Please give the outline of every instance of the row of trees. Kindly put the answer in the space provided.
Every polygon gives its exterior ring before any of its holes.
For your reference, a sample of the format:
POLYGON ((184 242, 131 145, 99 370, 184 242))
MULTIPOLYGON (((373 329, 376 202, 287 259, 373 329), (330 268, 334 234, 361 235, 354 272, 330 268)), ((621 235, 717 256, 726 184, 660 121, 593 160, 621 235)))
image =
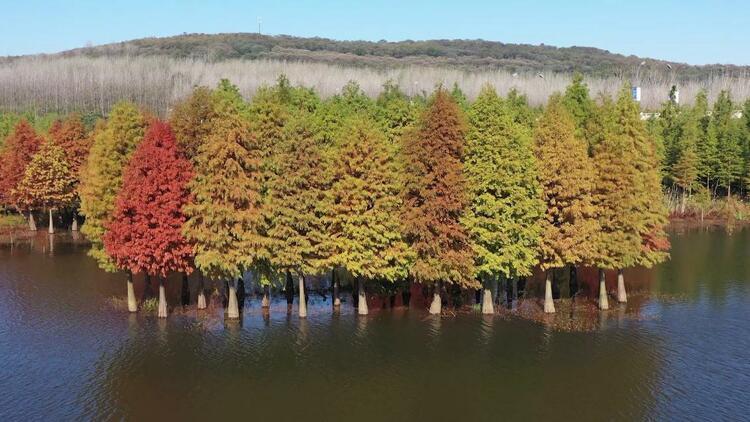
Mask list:
MULTIPOLYGON (((587 264, 601 269, 600 307, 608 308, 603 278, 605 268, 618 270, 618 301, 627 301, 622 269, 637 265, 650 266, 667 258, 666 211, 662 199, 659 151, 625 86, 616 100, 592 101, 580 77, 561 95, 552 96, 545 110, 534 110, 515 92, 504 98, 487 86, 472 104, 456 87, 450 92, 439 86, 429 98, 408 98, 395 86, 387 83, 378 99, 371 99, 351 82, 339 94, 323 102, 310 88, 294 87, 282 76, 275 86, 260 89, 249 104, 227 80, 213 90, 201 87, 172 110, 168 123, 154 118, 128 103, 121 103, 88 134, 75 137, 83 153, 58 141, 52 129, 46 142, 19 123, 2 154, 20 159, 7 174, 19 175, 0 191, 2 202, 27 212, 40 204, 19 199, 37 190, 56 192, 55 206, 76 207, 76 197, 86 218, 83 231, 92 243, 91 254, 106 271, 127 270, 129 310, 137 310, 131 274, 142 273, 161 282, 159 316, 166 316, 163 282, 170 272, 200 272, 199 308, 205 307, 203 278, 228 281, 228 318, 238 318, 236 282, 247 270, 256 273, 265 287, 277 280, 299 283, 299 315, 306 316, 305 279, 340 268, 357 280, 360 314, 367 313, 366 286, 374 282, 393 282, 405 279, 434 286, 430 313, 441 313, 441 292, 445 285, 484 290, 483 312, 492 313, 492 287, 497 281, 529 276, 536 265, 547 272, 545 312, 554 312, 551 287, 553 270, 587 264), (56 174, 25 181, 41 172, 32 165, 61 162, 56 174), (88 156, 83 166, 72 157, 88 156)), ((81 118, 73 116, 58 126, 70 125, 81 118)))
POLYGON ((728 91, 722 91, 711 109, 704 91, 700 93, 692 107, 681 106, 672 101, 666 102, 660 112, 659 118, 654 118, 649 121, 649 131, 653 134, 663 159, 665 185, 673 191, 681 195, 680 208, 684 214, 687 200, 695 193, 710 197, 722 194, 730 197, 734 191, 746 195, 750 177, 750 101, 746 101, 742 106, 734 103, 728 91), (736 112, 741 109, 741 118, 736 112))

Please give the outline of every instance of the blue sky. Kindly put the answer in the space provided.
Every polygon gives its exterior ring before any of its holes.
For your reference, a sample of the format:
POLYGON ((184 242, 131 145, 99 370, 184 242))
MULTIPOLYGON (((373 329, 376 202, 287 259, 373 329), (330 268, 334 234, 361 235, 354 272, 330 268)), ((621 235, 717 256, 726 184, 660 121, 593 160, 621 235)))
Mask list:
POLYGON ((143 37, 175 35, 185 32, 257 32, 257 16, 262 18, 262 33, 349 39, 388 40, 449 38, 484 39, 511 43, 544 44, 559 46, 594 46, 614 52, 697 64, 716 63, 750 64, 750 2, 723 0, 710 1, 684 0, 576 1, 572 0, 480 1, 462 0, 440 1, 341 1, 335 0, 284 2, 280 1, 116 0, 0 0, 0 56, 52 52, 84 46, 88 43, 99 44, 143 37))

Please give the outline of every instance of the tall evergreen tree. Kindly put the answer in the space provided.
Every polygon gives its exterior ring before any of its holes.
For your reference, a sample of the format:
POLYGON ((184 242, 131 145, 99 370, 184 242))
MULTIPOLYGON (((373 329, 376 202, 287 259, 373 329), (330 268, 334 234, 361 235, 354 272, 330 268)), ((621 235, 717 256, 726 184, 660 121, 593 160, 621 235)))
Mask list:
POLYGON ((632 127, 634 122, 628 120, 629 93, 628 89, 623 89, 614 107, 604 103, 598 117, 603 120, 598 126, 601 131, 601 138, 593 147, 593 161, 596 174, 594 197, 600 230, 597 240, 598 253, 592 263, 599 268, 600 283, 599 300, 600 309, 608 309, 608 298, 604 281, 605 269, 621 270, 635 264, 641 248, 639 217, 635 212, 639 199, 638 176, 636 166, 637 155, 635 139, 631 135, 638 129, 632 127))
POLYGON ((416 281, 435 284, 431 313, 437 314, 441 313, 440 283, 453 283, 463 287, 479 288, 478 284, 473 277, 473 256, 468 234, 460 222, 468 205, 462 162, 465 127, 464 118, 456 103, 444 89, 439 87, 414 132, 405 137, 403 152, 407 165, 404 171, 404 205, 402 209, 402 223, 405 237, 416 255, 416 260, 410 271, 416 281))
MULTIPOLYGON (((159 296, 158 317, 163 318, 167 317, 167 308, 164 281, 170 272, 182 272, 189 274, 192 270, 192 247, 183 236, 181 231, 186 219, 182 209, 189 203, 190 192, 187 185, 192 176, 192 165, 180 150, 170 126, 166 123, 154 119, 148 128, 143 140, 137 147, 124 172, 122 189, 118 192, 113 217, 106 224, 103 241, 106 251, 113 259, 117 267, 133 273, 143 273, 159 279, 159 296)), ((136 300, 129 282, 128 297, 129 305, 136 300)))
POLYGON ((692 112, 685 112, 684 125, 682 129, 682 137, 680 141, 680 145, 675 162, 670 168, 671 176, 676 186, 681 189, 681 213, 685 213, 687 199, 698 182, 699 172, 699 159, 697 151, 697 144, 699 140, 700 132, 697 120, 692 112))
POLYGON ((200 143, 195 161, 195 176, 189 185, 193 198, 192 202, 185 207, 185 213, 188 218, 183 231, 185 236, 194 246, 195 264, 201 273, 214 280, 225 280, 229 282, 227 317, 231 319, 240 318, 235 281, 260 260, 266 257, 266 244, 262 235, 261 156, 257 139, 252 133, 248 119, 248 108, 235 88, 226 82, 222 82, 214 95, 215 116, 211 120, 211 127, 205 140, 200 143))
POLYGON ((72 224, 72 231, 78 231, 78 222, 75 213, 78 206, 79 198, 79 187, 81 175, 81 169, 89 153, 93 139, 88 135, 82 119, 80 115, 76 113, 72 113, 64 120, 59 120, 54 123, 49 132, 53 142, 64 150, 70 169, 70 173, 74 180, 74 185, 76 197, 71 203, 74 212, 72 224))
POLYGON ((82 176, 80 189, 81 205, 81 213, 87 217, 82 231, 92 244, 89 253, 105 271, 116 272, 116 267, 104 249, 102 239, 112 215, 116 196, 122 186, 123 171, 136 147, 142 140, 147 123, 145 118, 132 103, 122 102, 114 106, 110 113, 105 127, 99 131, 94 139, 82 176))
POLYGON ((716 162, 715 175, 717 184, 726 190, 727 196, 731 196, 731 187, 740 177, 743 167, 740 122, 733 119, 734 106, 728 91, 722 91, 714 104, 713 110, 708 128, 708 136, 716 140, 716 162))
POLYGON ((509 279, 530 276, 532 267, 537 263, 537 254, 541 231, 541 221, 544 211, 544 204, 541 199, 541 188, 537 175, 537 165, 530 131, 513 121, 511 114, 502 100, 490 86, 485 86, 468 111, 469 129, 466 136, 465 170, 467 181, 468 196, 471 202, 463 221, 470 237, 474 253, 475 273, 484 286, 483 313, 493 313, 490 283, 499 276, 509 279))
POLYGON ((705 90, 701 90, 696 96, 692 112, 693 116, 697 119, 699 127, 699 134, 698 141, 696 145, 696 152, 698 156, 699 165, 698 168, 699 174, 706 187, 710 190, 715 177, 717 165, 717 138, 709 132, 709 127, 710 119, 708 109, 707 95, 705 90))
POLYGON ((31 210, 22 205, 15 193, 23 193, 16 189, 23 178, 28 165, 42 144, 42 138, 36 133, 27 120, 21 119, 16 125, 13 131, 6 139, 5 145, 0 156, 0 190, 0 205, 7 207, 15 207, 22 211, 28 211, 30 228, 35 231, 36 228, 31 210))
POLYGON ((176 138, 184 154, 192 160, 195 160, 198 154, 200 145, 209 137, 212 126, 212 121, 215 116, 214 94, 210 88, 200 86, 195 88, 189 97, 175 106, 170 116, 170 123, 176 138))
POLYGON ((586 144, 575 136, 575 123, 562 105, 559 97, 552 97, 534 132, 534 137, 545 210, 540 248, 540 266, 547 274, 544 310, 548 313, 555 312, 551 289, 552 277, 552 270, 568 265, 573 265, 589 261, 595 256, 596 236, 599 229, 592 197, 595 179, 594 169, 588 154, 586 144))
POLYGON ((584 81, 581 73, 576 72, 573 76, 571 84, 566 89, 562 99, 562 103, 575 122, 577 136, 581 139, 586 139, 586 128, 591 118, 593 117, 595 104, 590 96, 588 87, 584 81))
POLYGON ((326 234, 321 244, 321 248, 329 262, 326 267, 344 267, 358 282, 359 295, 358 314, 363 315, 368 313, 365 291, 365 283, 376 280, 393 282, 406 276, 410 252, 402 237, 398 213, 401 204, 397 172, 385 138, 371 119, 355 116, 346 125, 342 133, 343 138, 338 143, 337 165, 331 168, 333 181, 328 196, 330 202, 324 220, 326 234))
POLYGON ((275 157, 273 167, 274 171, 269 182, 269 195, 265 213, 268 222, 269 250, 270 263, 279 271, 297 275, 299 287, 299 316, 303 318, 307 316, 305 289, 305 277, 321 273, 325 269, 324 258, 321 247, 325 233, 324 216, 327 212, 326 189, 328 185, 324 154, 319 135, 315 131, 314 117, 308 113, 300 113, 287 123, 279 154, 275 157))
POLYGON ((24 209, 35 209, 42 208, 46 209, 49 215, 49 233, 54 234, 53 217, 53 211, 71 204, 75 198, 75 181, 63 149, 50 141, 46 141, 32 159, 25 171, 24 177, 18 184, 12 194, 22 204, 24 209))

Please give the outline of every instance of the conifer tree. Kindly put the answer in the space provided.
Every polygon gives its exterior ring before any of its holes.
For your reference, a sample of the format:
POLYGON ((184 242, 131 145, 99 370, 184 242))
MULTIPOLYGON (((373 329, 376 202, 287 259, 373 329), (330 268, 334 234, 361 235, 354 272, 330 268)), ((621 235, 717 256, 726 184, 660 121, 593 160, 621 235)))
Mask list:
POLYGON ((595 238, 599 229, 592 197, 595 179, 594 170, 588 154, 586 144, 575 136, 575 123, 560 103, 560 97, 552 97, 534 132, 534 139, 545 208, 540 251, 540 268, 548 273, 545 288, 545 312, 551 313, 555 312, 551 286, 553 269, 590 261, 595 255, 595 238))
POLYGON ((389 81, 383 85, 383 90, 379 95, 376 101, 376 109, 375 113, 379 122, 384 128, 387 139, 389 143, 393 148, 394 152, 400 147, 400 141, 405 132, 414 125, 419 117, 420 109, 420 103, 412 101, 404 94, 396 84, 389 81))
POLYGON ((200 146, 210 134, 212 124, 212 120, 215 116, 214 95, 211 89, 202 86, 195 88, 189 97, 175 106, 170 116, 170 123, 176 138, 184 154, 192 160, 195 160, 200 146))
POLYGON ((677 159, 671 169, 671 176, 675 183, 681 190, 681 214, 685 213, 686 202, 697 182, 699 175, 699 159, 696 146, 699 138, 699 129, 697 120, 690 116, 693 113, 684 113, 688 116, 685 120, 682 132, 682 137, 677 159))
POLYGON ((575 122, 576 128, 576 133, 579 138, 586 140, 586 128, 589 123, 589 120, 593 117, 595 104, 590 97, 588 87, 584 81, 581 73, 576 72, 573 76, 571 83, 566 89, 562 101, 564 106, 575 122))
POLYGON ((326 189, 328 185, 324 154, 319 135, 315 131, 313 116, 308 113, 300 113, 287 123, 278 155, 274 158, 273 173, 269 181, 267 209, 265 214, 268 222, 269 254, 271 265, 280 272, 293 273, 297 276, 299 288, 299 315, 302 319, 307 316, 305 289, 305 277, 321 273, 325 268, 325 258, 320 247, 325 235, 324 217, 327 212, 326 189))
POLYGON ((468 193, 471 203, 463 220, 469 234, 474 254, 476 276, 484 285, 482 313, 494 313, 489 282, 499 276, 510 279, 530 276, 532 267, 537 263, 537 255, 541 232, 541 221, 544 211, 544 204, 541 199, 541 188, 537 176, 537 165, 530 131, 513 121, 511 114, 502 100, 490 86, 485 86, 468 111, 469 127, 466 138, 465 169, 468 193))
POLYGON ((19 200, 15 193, 24 193, 16 188, 24 177, 26 168, 42 144, 42 138, 36 133, 27 120, 23 119, 16 124, 12 133, 7 137, 5 145, 0 156, 0 192, 0 205, 7 207, 15 207, 22 212, 28 211, 30 230, 36 230, 32 209, 24 206, 19 200))
POLYGON ((142 140, 147 123, 144 117, 132 103, 122 102, 114 106, 110 113, 105 126, 96 133, 87 161, 84 167, 79 191, 81 199, 81 212, 87 219, 81 230, 91 243, 89 255, 93 257, 101 268, 113 273, 117 268, 104 249, 102 239, 114 211, 115 199, 122 186, 123 171, 136 147, 142 140))
POLYGON ((343 138, 338 143, 337 165, 330 169, 334 173, 332 186, 328 194, 330 203, 326 208, 327 212, 324 218, 326 234, 320 246, 328 262, 326 267, 344 267, 358 282, 359 293, 358 314, 363 315, 368 313, 365 291, 365 283, 375 280, 393 282, 406 276, 409 260, 409 249, 402 239, 400 223, 398 217, 401 201, 395 165, 389 152, 387 142, 372 120, 362 117, 353 117, 346 125, 342 133, 343 138))
POLYGON ((458 106, 444 89, 438 88, 415 130, 407 136, 402 150, 405 159, 403 200, 402 223, 405 238, 415 253, 415 262, 410 271, 417 282, 434 284, 433 301, 429 312, 439 314, 441 310, 440 288, 442 283, 453 283, 465 288, 478 288, 479 285, 473 277, 473 256, 468 234, 460 222, 467 208, 466 185, 462 163, 465 126, 464 118, 458 106))
POLYGON ((722 91, 715 102, 708 129, 708 136, 716 140, 716 160, 715 175, 718 185, 726 189, 727 197, 731 196, 731 187, 739 178, 743 169, 740 122, 731 118, 734 111, 734 106, 728 91, 722 91))
MULTIPOLYGON (((616 117, 613 138, 622 143, 624 150, 614 154, 626 157, 633 175, 632 183, 622 179, 613 183, 610 189, 619 191, 619 200, 626 206, 607 215, 607 206, 600 207, 602 225, 612 222, 617 230, 625 233, 628 237, 619 239, 604 249, 601 259, 617 270, 618 289, 617 300, 622 303, 627 301, 623 268, 635 265, 650 267, 668 257, 669 242, 665 230, 667 222, 667 211, 663 201, 660 162, 653 140, 649 137, 640 115, 638 104, 630 97, 628 87, 624 87, 621 91, 615 106, 616 117), (634 237, 637 246, 630 251, 630 240, 634 237)), ((611 179, 613 174, 627 174, 624 169, 606 168, 599 172, 599 178, 611 179)), ((605 237, 612 236, 618 232, 603 230, 605 237)), ((606 292, 600 292, 600 298, 606 299, 606 292)), ((610 156, 610 162, 616 162, 615 158, 610 156)), ((612 207, 612 201, 604 202, 612 207)))
POLYGON ((623 89, 614 107, 605 103, 598 115, 602 122, 596 126, 602 131, 599 141, 593 147, 593 161, 596 174, 594 196, 594 202, 596 206, 600 232, 597 238, 598 253, 592 263, 599 268, 600 283, 599 300, 600 309, 608 309, 608 298, 604 281, 605 269, 613 269, 619 272, 624 268, 632 266, 636 263, 641 247, 639 215, 635 213, 639 199, 638 176, 636 166, 637 155, 635 139, 631 135, 637 128, 632 127, 634 122, 628 120, 629 92, 623 89), (612 114, 611 118, 605 114, 612 114))
POLYGON ((260 230, 262 222, 261 205, 261 162, 257 139, 253 136, 247 118, 249 111, 238 91, 227 82, 222 82, 214 95, 215 113, 208 136, 198 147, 198 154, 195 158, 195 176, 189 185, 193 198, 192 202, 185 207, 185 213, 188 218, 183 233, 194 246, 195 266, 209 279, 229 281, 227 317, 231 319, 240 318, 236 290, 236 280, 265 256, 265 244, 260 230))
POLYGON ((692 115, 698 120, 699 130, 699 137, 696 146, 696 152, 698 156, 699 166, 698 165, 699 175, 710 192, 711 187, 711 183, 714 179, 717 165, 717 141, 715 135, 709 133, 708 127, 711 119, 708 115, 708 106, 706 93, 704 90, 699 92, 696 96, 692 112, 692 115))
POLYGON ((70 173, 74 180, 74 185, 76 197, 72 203, 74 210, 72 225, 72 231, 78 231, 78 222, 75 214, 79 199, 78 187, 79 189, 81 169, 90 151, 92 139, 87 133, 80 115, 76 113, 72 113, 64 121, 57 120, 50 129, 50 136, 53 142, 64 150, 66 155, 66 159, 70 168, 70 173))
POLYGON ((53 211, 70 204, 75 199, 75 179, 72 175, 63 149, 49 141, 45 141, 41 148, 33 157, 26 169, 23 178, 18 184, 12 193, 24 209, 34 209, 43 208, 47 210, 49 217, 49 234, 54 234, 53 217, 53 211))
POLYGON ((54 143, 63 149, 70 167, 70 172, 78 183, 80 177, 79 172, 88 155, 91 146, 90 143, 91 139, 87 135, 86 129, 80 115, 76 113, 72 113, 63 120, 56 121, 50 129, 49 133, 51 138, 54 143))
MULTIPOLYGON (((661 182, 662 176, 659 157, 653 140, 648 135, 640 116, 640 110, 638 105, 629 94, 629 89, 623 89, 616 105, 619 113, 619 135, 633 138, 635 157, 634 164, 637 177, 635 184, 637 201, 635 211, 639 222, 640 252, 635 264, 649 268, 658 263, 662 262, 668 258, 669 242, 666 232, 666 227, 668 223, 668 212, 664 203, 664 195, 661 182)), ((626 302, 626 296, 623 273, 621 269, 618 273, 618 302, 626 302)))
MULTIPOLYGON (((170 125, 154 119, 148 128, 143 140, 137 147, 124 172, 122 189, 118 193, 112 218, 106 223, 103 241, 106 251, 113 259, 118 268, 127 270, 131 273, 143 273, 159 279, 159 296, 158 317, 166 318, 167 310, 164 282, 170 272, 180 272, 188 274, 192 271, 192 247, 183 236, 181 231, 186 219, 183 209, 189 201, 190 192, 187 185, 192 176, 192 167, 190 162, 179 149, 170 125)), ((128 296, 129 303, 135 300, 132 290, 132 283, 129 283, 128 296)))

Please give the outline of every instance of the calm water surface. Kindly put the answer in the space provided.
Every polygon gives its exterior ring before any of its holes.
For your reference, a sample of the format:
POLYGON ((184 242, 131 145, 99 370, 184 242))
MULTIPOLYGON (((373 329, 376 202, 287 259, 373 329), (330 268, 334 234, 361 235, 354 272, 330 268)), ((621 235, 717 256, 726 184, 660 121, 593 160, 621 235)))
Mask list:
MULTIPOLYGON (((109 298, 123 295, 123 277, 100 272, 81 246, 58 243, 51 253, 43 236, 33 244, 0 248, 0 420, 153 420, 190 420, 231 416, 246 419, 363 420, 541 420, 742 420, 750 417, 750 229, 730 233, 720 230, 672 233, 673 259, 648 273, 631 277, 633 284, 654 294, 653 298, 638 303, 641 319, 611 319, 594 333, 557 332, 527 321, 466 315, 453 318, 432 319, 419 309, 376 312, 368 318, 356 318, 346 302, 340 316, 332 316, 328 303, 315 296, 306 322, 286 315, 285 304, 276 301, 269 320, 261 317, 257 300, 248 302, 241 326, 210 318, 202 322, 192 315, 173 315, 166 321, 111 309, 109 298)), ((179 302, 179 285, 171 283, 170 302, 179 302)))

